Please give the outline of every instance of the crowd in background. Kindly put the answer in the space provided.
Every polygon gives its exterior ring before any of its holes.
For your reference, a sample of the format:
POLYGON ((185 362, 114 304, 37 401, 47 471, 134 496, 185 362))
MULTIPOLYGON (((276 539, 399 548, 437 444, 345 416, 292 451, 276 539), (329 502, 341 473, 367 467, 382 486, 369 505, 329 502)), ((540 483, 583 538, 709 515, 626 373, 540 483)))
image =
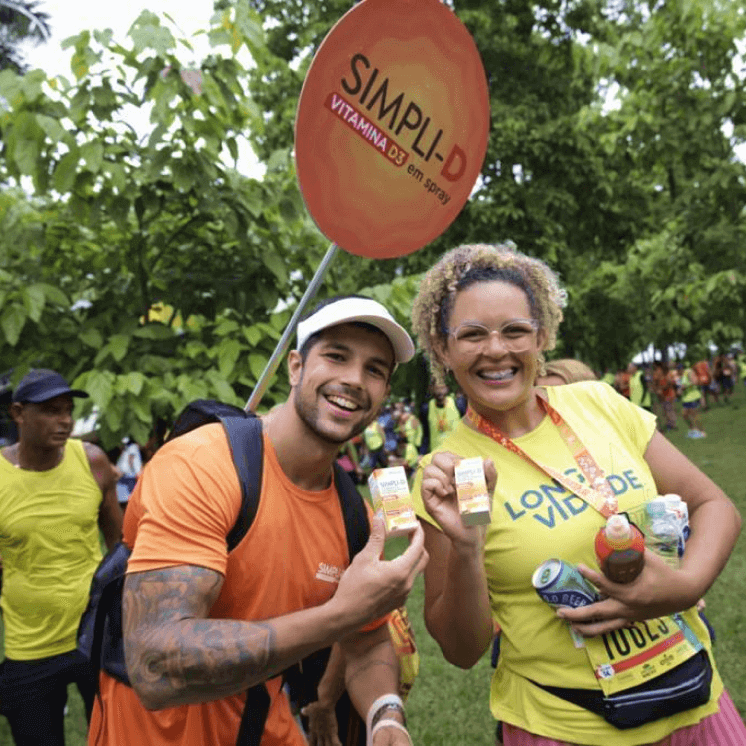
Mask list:
POLYGON ((746 354, 730 352, 710 356, 703 353, 696 357, 696 362, 689 360, 666 362, 658 360, 651 364, 630 363, 627 368, 614 373, 607 370, 601 378, 634 403, 652 411, 657 415, 661 429, 667 431, 678 429, 679 414, 683 417, 687 430, 687 437, 697 439, 706 437, 700 414, 717 405, 729 405, 735 387, 740 379, 746 386, 746 354))
POLYGON ((355 437, 343 447, 338 461, 357 483, 363 483, 374 469, 402 465, 408 478, 414 473, 422 454, 427 453, 455 427, 465 412, 465 402, 462 394, 452 395, 446 386, 434 386, 431 392, 431 397, 423 403, 419 410, 411 400, 391 400, 386 403, 376 419, 371 422, 362 434, 355 437))
MULTIPOLYGON (((729 404, 735 386, 741 381, 746 385, 746 353, 731 353, 710 356, 702 354, 696 362, 682 361, 629 364, 626 369, 597 373, 579 360, 563 359, 549 361, 542 385, 553 385, 597 378, 608 383, 617 391, 637 405, 656 413, 661 431, 678 430, 679 418, 683 418, 690 438, 706 438, 700 415, 713 406, 729 404)), ((359 485, 364 483, 374 468, 403 466, 408 478, 413 475, 421 456, 434 449, 453 428, 465 413, 466 404, 462 391, 452 393, 447 386, 432 386, 429 397, 418 408, 413 400, 391 398, 364 432, 345 444, 340 452, 339 463, 359 485)), ((124 510, 137 477, 155 449, 154 442, 140 445, 128 439, 122 445, 106 453, 121 475, 117 487, 117 497, 124 510)))
MULTIPOLYGON (((556 385, 597 378, 610 384, 614 389, 633 402, 657 415, 660 429, 666 431, 678 429, 679 417, 683 417, 689 438, 705 438, 706 434, 701 421, 701 413, 716 405, 729 405, 735 385, 741 380, 746 386, 746 353, 725 353, 711 356, 701 355, 696 362, 682 361, 629 364, 627 368, 612 372, 597 373, 580 361, 572 359, 559 359, 547 362, 547 374, 538 382, 543 385, 556 385)), ((418 408, 412 400, 390 399, 364 432, 345 445, 340 454, 339 462, 357 483, 363 483, 375 468, 403 466, 408 478, 415 472, 421 456, 433 450, 454 427, 465 413, 466 404, 462 391, 452 393, 446 385, 432 386, 429 398, 418 408)))

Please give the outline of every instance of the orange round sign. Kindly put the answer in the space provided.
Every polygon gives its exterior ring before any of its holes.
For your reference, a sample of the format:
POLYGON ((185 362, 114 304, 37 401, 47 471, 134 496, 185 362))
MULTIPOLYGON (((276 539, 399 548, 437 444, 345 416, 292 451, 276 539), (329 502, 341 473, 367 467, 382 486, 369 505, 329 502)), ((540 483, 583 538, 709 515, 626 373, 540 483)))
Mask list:
POLYGON ((467 29, 441 0, 362 0, 340 19, 323 41, 307 73, 296 114, 295 145, 298 181, 309 212, 325 236, 350 253, 373 258, 386 258, 409 254, 438 237, 454 220, 469 197, 481 169, 487 145, 489 126, 489 97, 484 69, 477 49, 467 29))

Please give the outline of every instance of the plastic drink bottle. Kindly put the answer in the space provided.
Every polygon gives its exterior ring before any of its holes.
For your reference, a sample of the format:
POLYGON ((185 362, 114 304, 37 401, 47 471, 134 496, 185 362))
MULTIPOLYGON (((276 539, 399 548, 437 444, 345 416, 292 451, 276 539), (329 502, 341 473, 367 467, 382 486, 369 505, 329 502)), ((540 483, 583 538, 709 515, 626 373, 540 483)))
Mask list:
POLYGON ((626 517, 617 513, 608 518, 606 525, 600 529, 596 536, 595 543, 595 550, 601 569, 605 576, 614 582, 621 583, 632 582, 642 571, 644 563, 644 552, 645 544, 643 535, 637 527, 630 523, 626 517))

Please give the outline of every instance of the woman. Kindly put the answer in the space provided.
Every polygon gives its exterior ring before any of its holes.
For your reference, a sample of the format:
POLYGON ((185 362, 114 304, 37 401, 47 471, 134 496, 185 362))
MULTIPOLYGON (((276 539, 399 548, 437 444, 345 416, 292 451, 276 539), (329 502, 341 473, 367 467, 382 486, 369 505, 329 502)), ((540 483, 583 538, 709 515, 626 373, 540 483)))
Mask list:
POLYGON ((554 347, 565 297, 549 267, 508 247, 464 246, 446 254, 426 275, 413 309, 413 325, 439 383, 449 369, 469 400, 468 414, 437 452, 425 458, 412 490, 425 531, 430 560, 425 572, 425 621, 448 661, 465 668, 474 665, 491 643, 494 621, 502 627, 502 649, 491 687, 491 712, 504 723, 505 746, 591 745, 731 746, 746 743, 746 731, 715 669, 710 686, 699 692, 701 703, 670 716, 675 704, 634 720, 634 727, 620 728, 588 709, 640 682, 680 675, 679 661, 701 668, 705 684, 711 642, 694 606, 724 567, 740 529, 740 516, 723 492, 656 431, 654 416, 630 403, 601 382, 586 382, 540 389, 533 384, 543 365, 543 351, 554 347), (613 584, 595 570, 593 538, 611 511, 638 512, 652 496, 669 493, 680 494, 688 505, 691 533, 679 570, 648 550, 642 575, 628 585, 613 584), (605 599, 584 608, 554 610, 538 596, 531 582, 536 567, 553 556, 578 566, 605 599), (489 485, 496 485, 490 526, 464 526, 457 510, 453 473, 457 458, 482 456, 489 485))

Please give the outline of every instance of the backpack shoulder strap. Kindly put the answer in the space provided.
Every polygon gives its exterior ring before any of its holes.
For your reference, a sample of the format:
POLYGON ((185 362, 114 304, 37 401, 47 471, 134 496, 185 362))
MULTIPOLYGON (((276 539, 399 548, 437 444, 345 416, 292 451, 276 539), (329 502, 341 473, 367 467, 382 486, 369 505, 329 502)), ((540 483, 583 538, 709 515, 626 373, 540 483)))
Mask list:
POLYGON ((335 485, 339 496, 345 527, 348 545, 350 560, 365 546, 369 537, 369 528, 368 515, 363 498, 358 491, 351 477, 335 461, 334 466, 334 475, 335 485))
POLYGON ((237 521, 226 537, 229 552, 236 547, 247 533, 256 515, 261 492, 263 465, 263 447, 262 424, 260 419, 252 415, 248 417, 225 417, 220 420, 226 432, 242 491, 242 502, 237 521))
POLYGON ((92 578, 87 607, 81 617, 77 634, 77 648, 90 663, 90 673, 95 692, 98 692, 99 672, 102 667, 108 673, 124 683, 129 684, 124 662, 123 649, 121 638, 121 597, 130 549, 121 541, 116 543, 102 560, 92 578))

